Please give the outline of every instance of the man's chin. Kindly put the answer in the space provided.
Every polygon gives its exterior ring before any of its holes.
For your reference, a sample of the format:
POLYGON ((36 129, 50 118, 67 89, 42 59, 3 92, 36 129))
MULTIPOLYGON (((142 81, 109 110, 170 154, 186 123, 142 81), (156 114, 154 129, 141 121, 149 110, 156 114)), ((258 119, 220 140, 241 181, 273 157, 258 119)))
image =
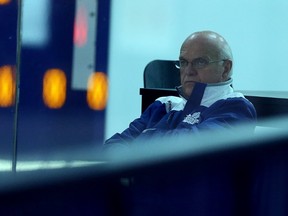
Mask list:
POLYGON ((189 98, 192 93, 193 89, 193 87, 191 88, 185 88, 184 93, 186 98, 189 98))

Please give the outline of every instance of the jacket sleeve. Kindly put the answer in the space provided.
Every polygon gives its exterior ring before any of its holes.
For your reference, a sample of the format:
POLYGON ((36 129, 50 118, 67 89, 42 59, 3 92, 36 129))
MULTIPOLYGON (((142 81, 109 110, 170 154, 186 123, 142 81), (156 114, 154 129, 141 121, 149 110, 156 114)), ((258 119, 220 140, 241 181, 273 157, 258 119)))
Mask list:
POLYGON ((189 134, 194 133, 198 133, 201 131, 229 130, 229 132, 233 131, 240 123, 247 123, 247 130, 253 132, 256 124, 256 112, 254 106, 248 100, 241 98, 234 99, 229 99, 221 100, 217 102, 207 109, 201 112, 200 119, 199 123, 194 124, 190 124, 182 120, 174 129, 167 130, 163 125, 165 123, 160 121, 155 127, 155 130, 151 130, 141 135, 141 139, 146 139, 149 137, 157 137, 162 136, 173 135, 173 136, 185 133, 189 134))
POLYGON ((123 150, 127 148, 134 139, 140 135, 143 131, 156 124, 166 113, 165 105, 158 101, 156 101, 150 105, 142 114, 141 116, 130 123, 128 128, 126 129, 121 133, 117 133, 113 135, 113 136, 105 141, 103 147, 105 152, 106 151, 112 149, 119 151, 119 150, 123 149, 123 150))

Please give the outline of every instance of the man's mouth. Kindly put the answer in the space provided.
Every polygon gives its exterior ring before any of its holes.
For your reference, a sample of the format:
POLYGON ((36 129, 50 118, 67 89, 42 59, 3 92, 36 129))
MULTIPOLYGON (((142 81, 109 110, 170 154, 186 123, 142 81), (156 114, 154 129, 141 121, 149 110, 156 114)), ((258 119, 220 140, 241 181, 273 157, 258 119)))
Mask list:
POLYGON ((184 84, 195 84, 196 81, 185 81, 184 84))

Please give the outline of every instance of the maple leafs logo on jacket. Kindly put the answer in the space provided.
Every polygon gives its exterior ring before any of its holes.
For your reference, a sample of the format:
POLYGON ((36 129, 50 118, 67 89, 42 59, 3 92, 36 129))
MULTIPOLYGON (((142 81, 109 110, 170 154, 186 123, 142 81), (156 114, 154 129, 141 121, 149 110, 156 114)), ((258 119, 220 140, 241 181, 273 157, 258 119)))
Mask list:
POLYGON ((200 112, 196 112, 192 114, 188 114, 184 119, 183 122, 193 125, 199 123, 200 121, 200 112))

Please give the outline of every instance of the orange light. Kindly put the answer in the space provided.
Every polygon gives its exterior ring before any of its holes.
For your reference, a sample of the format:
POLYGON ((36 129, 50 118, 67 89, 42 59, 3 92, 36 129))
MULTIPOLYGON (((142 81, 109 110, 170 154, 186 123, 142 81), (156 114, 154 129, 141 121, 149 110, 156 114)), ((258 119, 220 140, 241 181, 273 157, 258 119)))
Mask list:
POLYGON ((15 76, 14 71, 12 66, 2 66, 4 67, 0 67, 0 107, 8 107, 13 105, 14 104, 15 92, 15 86, 16 88, 15 80, 15 76))
POLYGON ((108 82, 106 74, 102 72, 98 72, 91 74, 88 81, 87 98, 87 102, 90 108, 94 110, 101 110, 105 109, 107 103, 108 93, 108 82))
POLYGON ((87 41, 87 33, 88 29, 87 20, 87 12, 85 8, 84 7, 80 7, 77 12, 75 21, 74 26, 74 34, 73 38, 74 44, 78 46, 79 47, 81 47, 85 45, 87 41))
POLYGON ((58 69, 49 69, 51 70, 47 70, 44 76, 43 81, 43 100, 46 106, 52 109, 57 109, 61 108, 64 104, 66 99, 66 86, 67 81, 65 73, 62 70, 58 69))
POLYGON ((10 0, 0 0, 0 5, 3 5, 8 4, 12 1, 10 0))

